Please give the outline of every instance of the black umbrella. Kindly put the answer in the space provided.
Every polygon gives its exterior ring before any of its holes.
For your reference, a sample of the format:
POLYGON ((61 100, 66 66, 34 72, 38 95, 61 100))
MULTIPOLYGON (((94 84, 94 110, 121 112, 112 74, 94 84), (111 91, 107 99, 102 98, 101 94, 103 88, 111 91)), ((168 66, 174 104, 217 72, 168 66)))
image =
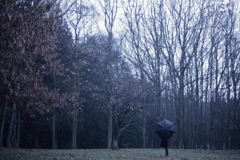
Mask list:
POLYGON ((169 138, 167 139, 171 138, 171 137, 174 133, 175 132, 175 128, 173 122, 169 121, 170 120, 163 119, 163 120, 157 123, 156 129, 155 133, 156 132, 160 138, 169 138))

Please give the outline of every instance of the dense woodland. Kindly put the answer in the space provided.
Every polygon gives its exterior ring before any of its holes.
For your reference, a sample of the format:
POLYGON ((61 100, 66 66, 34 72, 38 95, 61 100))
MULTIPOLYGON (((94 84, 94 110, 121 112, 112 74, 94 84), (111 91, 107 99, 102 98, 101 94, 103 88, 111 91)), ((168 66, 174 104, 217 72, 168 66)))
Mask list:
POLYGON ((93 2, 85 0, 66 1, 62 0, 0 0, 0 123, 0 148, 47 148, 51 149, 120 148, 155 148, 160 147, 160 140, 155 132, 156 123, 165 118, 175 123, 176 132, 170 140, 170 148, 195 149, 240 149, 240 27, 239 2, 232 0, 223 2, 216 0, 151 0, 147 1, 135 0, 128 1, 112 0, 97 0, 93 2))

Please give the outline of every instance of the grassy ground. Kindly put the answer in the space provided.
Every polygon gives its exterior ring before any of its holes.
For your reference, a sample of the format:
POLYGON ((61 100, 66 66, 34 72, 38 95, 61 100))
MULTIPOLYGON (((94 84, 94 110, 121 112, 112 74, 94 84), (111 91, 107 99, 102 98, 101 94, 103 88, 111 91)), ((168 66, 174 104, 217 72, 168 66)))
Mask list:
POLYGON ((0 152, 0 160, 165 160, 163 159, 170 160, 219 160, 240 160, 240 151, 230 151, 214 150, 216 151, 208 150, 189 150, 169 149, 169 157, 165 157, 165 149, 121 149, 116 151, 112 150, 104 149, 90 149, 68 150, 54 150, 32 149, 33 150, 25 149, 2 149, 0 152))

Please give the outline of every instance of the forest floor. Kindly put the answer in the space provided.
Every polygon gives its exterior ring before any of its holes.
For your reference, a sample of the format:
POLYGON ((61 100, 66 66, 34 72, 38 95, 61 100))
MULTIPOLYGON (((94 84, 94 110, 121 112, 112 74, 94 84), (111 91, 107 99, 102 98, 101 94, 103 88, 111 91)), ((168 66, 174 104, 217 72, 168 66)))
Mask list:
POLYGON ((165 149, 121 149, 117 150, 103 149, 85 149, 67 150, 60 149, 56 150, 38 149, 2 149, 0 152, 0 160, 166 160, 213 160, 240 160, 240 150, 191 150, 169 149, 169 156, 165 157, 165 149))

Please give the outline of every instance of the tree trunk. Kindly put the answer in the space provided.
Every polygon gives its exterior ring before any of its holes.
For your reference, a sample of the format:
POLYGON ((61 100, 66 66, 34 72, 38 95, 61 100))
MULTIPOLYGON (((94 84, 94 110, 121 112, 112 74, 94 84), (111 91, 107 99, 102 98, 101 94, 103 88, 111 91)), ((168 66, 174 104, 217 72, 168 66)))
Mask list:
POLYGON ((52 149, 56 149, 56 117, 55 108, 53 108, 53 112, 52 127, 52 149))
POLYGON ((12 146, 12 142, 13 130, 14 122, 16 114, 16 103, 13 103, 13 107, 11 116, 11 120, 10 121, 8 134, 7 139, 7 148, 11 148, 12 146))
POLYGON ((34 148, 37 149, 38 149, 38 137, 39 129, 37 129, 33 132, 35 132, 34 137, 34 148))
POLYGON ((142 133, 143 147, 144 148, 146 148, 146 117, 144 114, 143 119, 143 124, 142 128, 143 126, 142 130, 143 132, 142 133))
POLYGON ((118 150, 118 143, 119 137, 121 133, 122 132, 118 130, 115 134, 113 142, 113 148, 114 150, 118 150))
POLYGON ((16 121, 16 110, 14 114, 13 126, 13 130, 12 134, 11 143, 13 148, 16 148, 16 126, 17 128, 16 121))
POLYGON ((19 148, 20 146, 20 134, 21 128, 20 130, 21 126, 21 112, 20 108, 17 112, 17 128, 16 143, 16 148, 19 148))
MULTIPOLYGON (((197 132, 198 120, 198 116, 199 112, 198 114, 199 102, 199 73, 197 53, 195 52, 194 56, 195 62, 195 77, 196 81, 195 96, 196 96, 195 100, 194 115, 194 124, 193 139, 193 146, 194 148, 197 144, 197 132)), ((195 149, 197 149, 196 147, 195 149)))
POLYGON ((185 114, 184 105, 184 71, 181 71, 181 74, 179 80, 179 102, 178 100, 179 104, 178 106, 179 108, 177 109, 179 113, 178 116, 178 124, 179 140, 179 148, 184 148, 184 138, 185 134, 184 136, 185 125, 183 124, 184 122, 184 115, 185 117, 184 112, 185 114))
POLYGON ((1 124, 0 137, 0 149, 2 149, 2 148, 3 134, 5 122, 6 115, 6 111, 8 104, 6 101, 4 108, 3 107, 2 120, 1 124))
POLYGON ((113 149, 116 150, 118 149, 118 138, 114 138, 113 143, 113 149))
MULTIPOLYGON (((56 143, 56 109, 57 108, 53 107, 53 112, 52 127, 52 149, 56 149, 57 148, 56 143)), ((56 79, 55 74, 53 74, 53 78, 54 88, 54 94, 56 91, 56 79)))
POLYGON ((107 146, 108 149, 112 148, 112 138, 113 124, 113 112, 111 107, 109 110, 109 111, 108 115, 109 113, 108 118, 108 148, 107 146))
POLYGON ((71 148, 74 149, 78 148, 77 147, 76 143, 77 141, 77 112, 75 111, 75 107, 73 104, 73 113, 72 117, 73 115, 72 120, 72 144, 71 148))

